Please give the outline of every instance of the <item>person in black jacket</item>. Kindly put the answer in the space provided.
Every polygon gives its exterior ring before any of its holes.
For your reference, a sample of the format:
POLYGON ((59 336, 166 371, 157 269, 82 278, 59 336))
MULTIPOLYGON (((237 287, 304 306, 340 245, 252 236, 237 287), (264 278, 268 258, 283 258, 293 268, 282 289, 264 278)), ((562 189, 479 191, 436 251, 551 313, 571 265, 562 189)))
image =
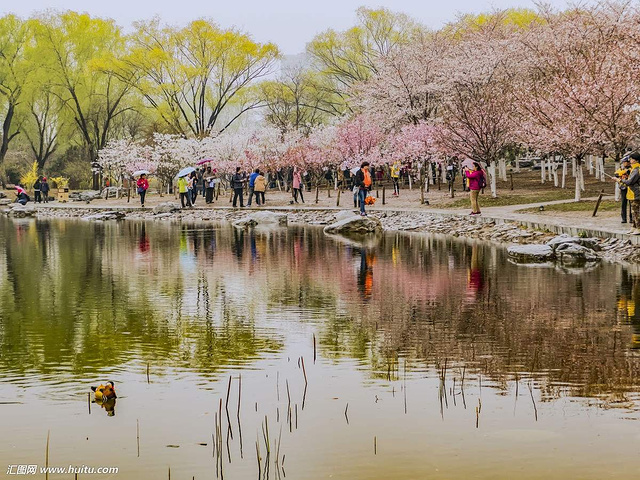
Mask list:
POLYGON ((233 202, 233 207, 236 209, 238 197, 240 201, 240 207, 244 209, 244 202, 243 193, 244 183, 246 182, 246 178, 244 174, 240 172, 241 168, 237 167, 236 172, 232 177, 231 181, 231 185, 234 191, 233 202))
POLYGON ((370 163, 365 161, 361 165, 360 170, 356 173, 354 183, 357 188, 358 186, 358 199, 360 206, 360 216, 366 216, 365 207, 365 200, 372 186, 372 178, 369 169, 370 163))
POLYGON ((34 200, 37 204, 42 202, 41 191, 41 177, 38 177, 36 181, 33 186, 34 194, 34 200))

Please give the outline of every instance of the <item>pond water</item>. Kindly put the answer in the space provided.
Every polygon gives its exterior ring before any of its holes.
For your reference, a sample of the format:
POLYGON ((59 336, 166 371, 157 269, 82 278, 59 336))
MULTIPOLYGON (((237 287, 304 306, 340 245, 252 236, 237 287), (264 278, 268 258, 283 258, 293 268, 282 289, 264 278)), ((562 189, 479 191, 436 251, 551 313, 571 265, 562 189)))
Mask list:
POLYGON ((152 222, 0 221, 0 474, 10 465, 45 465, 49 434, 49 466, 116 466, 119 473, 103 478, 229 478, 440 479, 637 478, 640 467, 640 310, 640 281, 618 266, 604 264, 584 273, 549 267, 531 268, 510 264, 502 247, 424 235, 388 235, 364 245, 325 235, 315 227, 240 232, 228 225, 210 226, 152 222), (113 380, 118 396, 115 404, 89 403, 90 387, 113 380))

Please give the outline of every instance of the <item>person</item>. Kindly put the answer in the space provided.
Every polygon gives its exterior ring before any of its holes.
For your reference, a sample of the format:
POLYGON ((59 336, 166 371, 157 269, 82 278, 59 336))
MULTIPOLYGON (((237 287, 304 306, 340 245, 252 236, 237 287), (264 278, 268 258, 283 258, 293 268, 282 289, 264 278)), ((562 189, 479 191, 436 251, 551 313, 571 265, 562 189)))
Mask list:
MULTIPOLYGON (((632 214, 630 210, 631 202, 633 198, 633 194, 631 190, 629 190, 627 186, 623 184, 619 184, 621 199, 621 219, 623 224, 627 223, 627 216, 629 216, 629 221, 632 222, 632 214)), ((614 173, 617 178, 628 179, 631 169, 631 163, 629 158, 625 157, 621 163, 621 168, 614 173)))
POLYGON ((16 202, 24 206, 25 205, 31 200, 26 191, 21 185, 17 185, 15 188, 17 197, 16 202))
POLYGON ((38 177, 33 187, 34 193, 34 200, 37 204, 42 202, 41 191, 41 177, 38 177))
POLYGON ((41 187, 41 191, 42 197, 45 203, 48 203, 49 199, 49 197, 50 185, 49 185, 46 177, 42 177, 41 187))
POLYGON ((206 170, 204 176, 204 181, 206 186, 205 195, 205 201, 207 205, 213 203, 215 184, 215 180, 213 172, 210 166, 206 170))
POLYGON ((369 170, 370 163, 365 161, 361 165, 360 170, 356 173, 355 180, 355 185, 358 189, 358 199, 360 206, 360 216, 366 216, 365 205, 365 200, 367 196, 369 191, 371 190, 372 182, 371 174, 369 170))
POLYGON ((258 171, 258 175, 255 179, 254 186, 254 191, 256 198, 256 204, 259 206, 265 204, 266 179, 262 172, 258 171))
MULTIPOLYGON (((259 174, 259 170, 257 167, 254 172, 253 171, 249 177, 249 183, 248 188, 249 186, 248 199, 247 206, 251 206, 254 193, 255 181, 259 174)), ((256 202, 259 207, 260 204, 257 198, 256 202)))
POLYGON ((465 172, 468 181, 468 185, 470 192, 470 198, 472 211, 469 215, 480 215, 481 213, 478 201, 479 194, 486 183, 485 176, 479 163, 477 162, 473 162, 473 168, 465 172))
POLYGON ((395 196, 399 196, 399 191, 400 169, 400 163, 397 159, 391 167, 391 179, 392 177, 394 191, 392 195, 395 196))
POLYGON ((205 170, 206 169, 202 168, 198 170, 198 186, 201 192, 202 192, 202 196, 206 198, 206 185, 205 170))
POLYGON ((299 170, 296 165, 293 169, 292 185, 293 191, 293 196, 295 203, 298 203, 298 194, 303 204, 305 202, 303 197, 302 180, 301 175, 299 170))
POLYGON ((192 207, 191 200, 191 195, 188 188, 189 182, 185 176, 178 178, 178 189, 182 208, 185 208, 185 199, 187 207, 192 207))
POLYGON ((627 179, 620 178, 616 180, 622 185, 626 185, 628 191, 630 190, 633 197, 631 201, 631 218, 633 225, 633 229, 627 233, 634 235, 640 235, 640 153, 633 153, 630 155, 631 163, 631 171, 627 179))
POLYGON ((233 207, 236 208, 237 206, 237 200, 239 199, 241 208, 244 208, 244 204, 243 189, 246 178, 244 174, 240 172, 241 168, 237 166, 235 173, 232 177, 231 181, 231 185, 234 192, 233 199, 233 207))
POLYGON ((141 207, 145 208, 144 207, 146 193, 149 187, 149 184, 145 174, 141 174, 139 178, 136 183, 137 187, 137 193, 140 195, 141 207))
POLYGON ((188 184, 188 189, 190 196, 191 202, 191 206, 195 206, 195 202, 197 198, 197 182, 198 180, 197 175, 195 171, 194 171, 189 175, 188 184))

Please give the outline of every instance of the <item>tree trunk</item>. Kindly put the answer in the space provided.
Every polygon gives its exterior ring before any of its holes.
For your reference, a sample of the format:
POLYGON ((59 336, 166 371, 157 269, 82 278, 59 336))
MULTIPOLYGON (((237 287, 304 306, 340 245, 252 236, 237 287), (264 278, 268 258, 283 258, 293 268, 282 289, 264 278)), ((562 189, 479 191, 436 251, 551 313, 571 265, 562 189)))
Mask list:
POLYGON ((520 165, 519 158, 520 157, 516 156, 515 161, 515 169, 517 173, 520 173, 520 165))
POLYGON ((572 176, 575 177, 577 176, 577 166, 575 158, 573 158, 572 161, 572 176))
POLYGON ((546 167, 544 158, 540 160, 541 174, 541 183, 544 184, 545 182, 546 167))
POLYGON ((497 198, 496 165, 495 161, 489 163, 488 169, 490 180, 491 193, 493 198, 497 198))
POLYGON ((579 162, 577 163, 575 173, 576 173, 575 178, 575 201, 578 202, 581 200, 581 178, 582 164, 583 163, 579 162))
POLYGON ((504 158, 500 158, 499 161, 500 177, 502 181, 507 181, 507 175, 506 162, 504 158))
POLYGON ((562 158, 563 163, 562 178, 561 188, 564 189, 566 188, 566 183, 567 165, 567 161, 565 157, 562 158))

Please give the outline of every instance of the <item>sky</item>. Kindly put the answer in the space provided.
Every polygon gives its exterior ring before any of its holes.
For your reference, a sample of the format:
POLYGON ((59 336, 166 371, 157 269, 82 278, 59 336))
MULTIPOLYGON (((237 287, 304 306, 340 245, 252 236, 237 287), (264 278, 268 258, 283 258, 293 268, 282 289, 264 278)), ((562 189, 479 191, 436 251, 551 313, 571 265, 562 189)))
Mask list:
MULTIPOLYGON (((284 54, 291 55, 303 52, 307 43, 316 34, 329 28, 340 30, 346 29, 355 23, 355 12, 358 7, 365 6, 373 8, 384 7, 394 11, 405 13, 429 27, 437 28, 454 19, 458 13, 478 13, 496 8, 519 7, 535 7, 532 0, 381 0, 374 1, 358 0, 156 0, 23 0, 3 5, 6 0, 0 0, 0 14, 13 13, 23 17, 49 9, 86 12, 96 16, 114 18, 122 27, 129 27, 133 21, 150 18, 157 15, 165 22, 174 25, 183 25, 196 18, 210 18, 223 27, 236 27, 251 34, 258 42, 275 42, 284 54)), ((553 7, 564 8, 568 2, 564 0, 547 0, 553 7)))

